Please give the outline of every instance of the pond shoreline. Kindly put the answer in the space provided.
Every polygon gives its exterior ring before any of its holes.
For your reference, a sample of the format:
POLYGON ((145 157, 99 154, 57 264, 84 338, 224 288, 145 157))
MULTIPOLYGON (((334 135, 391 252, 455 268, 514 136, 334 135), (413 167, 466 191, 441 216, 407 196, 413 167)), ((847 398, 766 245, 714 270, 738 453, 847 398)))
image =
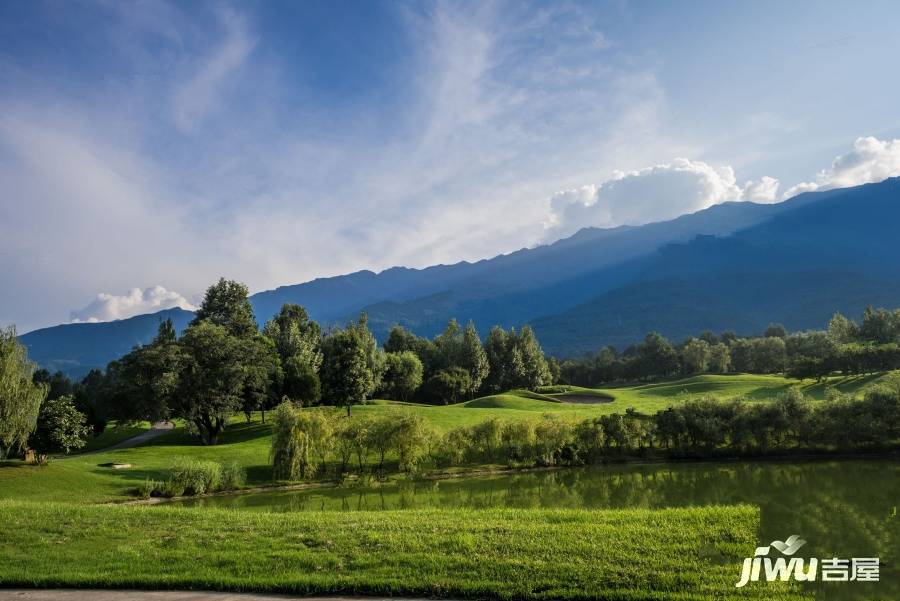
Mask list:
MULTIPOLYGON (((716 462, 727 463, 777 463, 795 461, 815 463, 834 460, 847 461, 877 459, 900 458, 900 450, 895 449, 866 452, 834 453, 829 452, 794 454, 760 455, 750 457, 728 456, 713 457, 655 458, 624 458, 620 460, 604 461, 595 464, 521 467, 502 467, 475 469, 470 471, 448 472, 434 472, 408 479, 415 481, 438 481, 456 479, 475 478, 499 475, 509 475, 578 469, 593 467, 630 465, 703 464, 716 462)), ((398 477, 364 482, 357 477, 343 481, 330 481, 258 486, 197 495, 170 497, 152 497, 144 499, 125 499, 106 502, 102 505, 156 505, 189 500, 263 493, 286 492, 360 486, 372 484, 388 484, 403 479, 398 477)))

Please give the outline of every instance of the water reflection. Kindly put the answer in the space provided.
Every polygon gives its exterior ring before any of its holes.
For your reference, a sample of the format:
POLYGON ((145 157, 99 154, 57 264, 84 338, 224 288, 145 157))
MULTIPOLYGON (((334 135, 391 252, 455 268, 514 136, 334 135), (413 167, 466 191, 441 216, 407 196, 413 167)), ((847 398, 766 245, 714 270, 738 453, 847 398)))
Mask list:
POLYGON ((308 491, 254 494, 193 500, 179 504, 190 506, 212 506, 271 511, 376 510, 439 507, 491 508, 496 507, 535 508, 655 508, 747 503, 761 507, 760 544, 798 534, 808 541, 801 554, 806 557, 881 557, 881 583, 819 583, 817 595, 825 599, 900 599, 900 573, 897 566, 900 547, 898 517, 900 463, 890 460, 855 460, 851 461, 723 463, 638 465, 563 470, 455 480, 404 482, 372 487, 354 486, 308 491))

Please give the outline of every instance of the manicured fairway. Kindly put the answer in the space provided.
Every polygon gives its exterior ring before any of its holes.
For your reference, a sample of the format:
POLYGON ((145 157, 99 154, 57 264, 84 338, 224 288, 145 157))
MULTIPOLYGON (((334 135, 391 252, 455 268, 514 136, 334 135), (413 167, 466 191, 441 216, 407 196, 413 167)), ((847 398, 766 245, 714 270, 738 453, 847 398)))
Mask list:
POLYGON ((758 510, 748 506, 655 510, 416 510, 377 512, 318 512, 281 514, 161 507, 87 506, 0 501, 0 586, 182 588, 275 591, 308 594, 363 594, 514 599, 794 599, 807 598, 781 582, 736 591, 741 559, 752 553, 757 543, 758 510))

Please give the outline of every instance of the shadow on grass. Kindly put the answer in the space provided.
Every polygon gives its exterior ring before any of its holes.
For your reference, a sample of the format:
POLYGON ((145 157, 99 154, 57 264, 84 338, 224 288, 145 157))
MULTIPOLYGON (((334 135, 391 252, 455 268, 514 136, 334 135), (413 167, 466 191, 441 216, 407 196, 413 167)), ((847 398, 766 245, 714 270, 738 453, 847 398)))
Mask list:
MULTIPOLYGON (((224 446, 243 443, 267 437, 272 434, 271 422, 262 423, 258 421, 249 422, 231 422, 220 435, 216 446, 224 446)), ((150 440, 138 447, 168 446, 185 447, 200 447, 204 446, 199 436, 190 433, 183 427, 177 427, 171 432, 150 440)))

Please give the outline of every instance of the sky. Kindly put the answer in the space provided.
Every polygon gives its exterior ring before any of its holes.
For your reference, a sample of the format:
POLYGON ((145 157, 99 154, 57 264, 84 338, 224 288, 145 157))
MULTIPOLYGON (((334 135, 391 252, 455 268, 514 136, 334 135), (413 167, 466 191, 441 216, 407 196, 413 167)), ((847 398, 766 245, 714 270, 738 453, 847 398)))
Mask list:
POLYGON ((359 270, 477 260, 566 237, 582 227, 649 223, 732 200, 777 202, 800 191, 847 186, 900 175, 900 81, 895 72, 900 49, 900 4, 893 2, 514 2, 198 2, 60 0, 0 3, 0 325, 15 324, 20 333, 56 323, 118 319, 175 306, 190 308, 220 275, 245 282, 253 292, 359 270))

